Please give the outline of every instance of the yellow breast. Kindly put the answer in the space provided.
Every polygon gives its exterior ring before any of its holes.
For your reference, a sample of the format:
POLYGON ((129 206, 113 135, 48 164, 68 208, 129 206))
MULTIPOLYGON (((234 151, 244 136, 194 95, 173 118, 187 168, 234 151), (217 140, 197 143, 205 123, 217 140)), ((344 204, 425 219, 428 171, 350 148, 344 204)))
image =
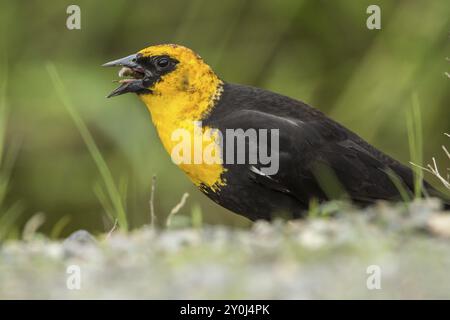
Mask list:
POLYGON ((201 126, 200 120, 213 108, 215 100, 220 98, 223 83, 214 75, 204 71, 193 78, 191 69, 188 76, 182 69, 174 74, 169 74, 153 87, 153 93, 140 96, 150 112, 154 124, 165 149, 172 156, 181 149, 185 151, 183 156, 191 159, 190 163, 178 163, 179 166, 197 186, 206 186, 214 192, 218 191, 226 182, 223 178, 223 174, 226 170, 219 161, 205 161, 205 153, 201 157, 201 162, 198 154, 199 150, 210 154, 212 145, 214 150, 212 152, 216 157, 220 157, 220 144, 216 134, 211 134, 211 128, 201 126), (186 133, 189 137, 189 142, 185 137, 186 133))

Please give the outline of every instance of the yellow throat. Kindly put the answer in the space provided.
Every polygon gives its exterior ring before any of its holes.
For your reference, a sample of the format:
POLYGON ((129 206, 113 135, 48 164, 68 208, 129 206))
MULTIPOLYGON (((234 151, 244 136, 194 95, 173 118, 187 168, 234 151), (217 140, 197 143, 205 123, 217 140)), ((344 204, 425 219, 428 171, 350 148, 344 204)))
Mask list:
MULTIPOLYGON (((212 109, 216 100, 220 98, 223 83, 203 60, 191 50, 182 46, 170 45, 160 45, 144 49, 138 52, 145 56, 162 55, 168 55, 180 61, 175 70, 165 75, 151 88, 152 94, 139 95, 150 112, 152 120, 165 149, 170 154, 181 141, 173 139, 172 134, 177 130, 181 129, 189 133, 192 141, 200 131, 202 135, 207 134, 212 129, 204 126, 199 130, 195 122, 201 121, 212 109)), ((225 170, 219 162, 210 164, 202 162, 203 163, 182 163, 178 165, 197 186, 206 186, 215 193, 226 183, 222 177, 225 170)), ((194 142, 189 147, 192 155, 191 159, 194 159, 194 142)), ((202 140, 203 146, 211 144, 211 140, 202 140)))

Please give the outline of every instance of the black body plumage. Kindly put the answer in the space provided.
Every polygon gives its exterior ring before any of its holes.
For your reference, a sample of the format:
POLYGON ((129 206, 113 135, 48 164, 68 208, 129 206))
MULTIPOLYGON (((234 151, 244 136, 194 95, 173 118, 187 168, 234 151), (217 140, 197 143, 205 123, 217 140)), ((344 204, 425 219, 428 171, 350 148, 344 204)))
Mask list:
MULTIPOLYGON (((279 170, 275 175, 267 176, 258 172, 258 167, 262 164, 224 164, 226 185, 217 193, 204 188, 205 193, 213 200, 226 208, 252 219, 270 219, 278 213, 288 214, 295 218, 302 217, 313 198, 319 201, 329 200, 335 197, 348 197, 356 204, 367 205, 379 200, 402 201, 400 193, 392 179, 399 179, 407 192, 412 196, 414 187, 414 178, 411 169, 375 148, 354 133, 305 103, 265 90, 248 86, 225 83, 222 94, 212 110, 203 120, 203 124, 224 132, 228 129, 279 129, 279 170), (334 182, 320 180, 321 171, 329 175, 340 188, 331 194, 324 183, 334 182)), ((441 195, 428 184, 424 182, 424 191, 432 195, 441 195)), ((224 135, 224 154, 227 143, 224 135)))

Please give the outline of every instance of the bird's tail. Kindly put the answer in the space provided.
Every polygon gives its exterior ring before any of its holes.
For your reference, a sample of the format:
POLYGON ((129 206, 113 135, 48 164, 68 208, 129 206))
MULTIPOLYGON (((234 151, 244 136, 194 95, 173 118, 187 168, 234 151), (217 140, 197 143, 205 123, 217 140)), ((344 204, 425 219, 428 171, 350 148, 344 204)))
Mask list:
POLYGON ((444 210, 449 211, 450 211, 450 196, 443 193, 432 187, 428 184, 427 183, 425 190, 426 194, 431 197, 439 198, 441 200, 443 204, 444 210))

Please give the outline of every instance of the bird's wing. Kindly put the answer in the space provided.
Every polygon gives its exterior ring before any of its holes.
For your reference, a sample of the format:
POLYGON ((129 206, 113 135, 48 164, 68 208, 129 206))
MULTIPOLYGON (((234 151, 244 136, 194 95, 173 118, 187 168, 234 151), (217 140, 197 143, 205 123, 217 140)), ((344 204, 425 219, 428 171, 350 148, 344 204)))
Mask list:
POLYGON ((247 166, 249 178, 260 184, 279 192, 289 193, 300 201, 306 203, 313 197, 320 199, 328 199, 345 194, 355 201, 361 203, 370 203, 377 199, 398 200, 400 196, 398 189, 393 183, 391 173, 403 180, 408 190, 410 183, 410 169, 404 166, 375 149, 353 133, 324 116, 306 121, 255 110, 240 109, 210 121, 211 125, 218 128, 223 132, 227 129, 278 129, 279 137, 279 149, 278 153, 279 165, 279 171, 272 175, 264 174, 261 169, 261 164, 247 166))

